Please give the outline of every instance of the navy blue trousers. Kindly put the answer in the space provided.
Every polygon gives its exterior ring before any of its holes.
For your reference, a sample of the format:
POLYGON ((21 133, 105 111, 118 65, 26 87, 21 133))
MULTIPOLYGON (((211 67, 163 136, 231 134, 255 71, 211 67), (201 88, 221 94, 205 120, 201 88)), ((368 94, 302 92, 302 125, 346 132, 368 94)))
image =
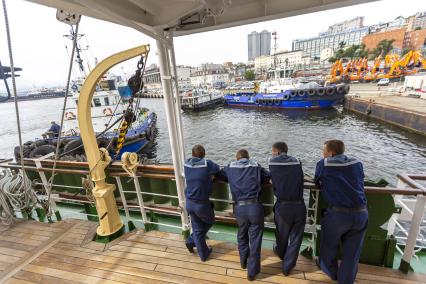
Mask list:
POLYGON ((238 226, 238 248, 240 256, 240 264, 247 263, 248 276, 253 277, 260 272, 261 250, 262 240, 264 225, 264 210, 262 205, 259 202, 258 204, 254 204, 239 206, 235 206, 235 214, 238 226))
POLYGON ((321 238, 319 262, 322 270, 329 276, 340 284, 349 284, 354 283, 358 269, 358 264, 368 223, 368 214, 366 211, 362 212, 356 212, 346 213, 334 211, 328 208, 321 222, 321 238), (337 256, 340 244, 342 249, 342 258, 339 266, 337 256))
POLYGON ((306 207, 304 203, 298 204, 285 204, 277 202, 274 207, 274 219, 276 227, 275 236, 276 234, 276 251, 279 257, 283 260, 282 267, 283 272, 289 272, 296 264, 303 238, 304 229, 306 221, 306 207))
POLYGON ((210 202, 202 203, 204 204, 197 203, 187 199, 186 203, 186 207, 191 220, 192 228, 192 234, 185 242, 191 246, 196 246, 198 254, 201 260, 204 261, 208 258, 209 254, 209 250, 206 241, 206 235, 209 230, 212 226, 214 222, 214 211, 212 206, 210 202))

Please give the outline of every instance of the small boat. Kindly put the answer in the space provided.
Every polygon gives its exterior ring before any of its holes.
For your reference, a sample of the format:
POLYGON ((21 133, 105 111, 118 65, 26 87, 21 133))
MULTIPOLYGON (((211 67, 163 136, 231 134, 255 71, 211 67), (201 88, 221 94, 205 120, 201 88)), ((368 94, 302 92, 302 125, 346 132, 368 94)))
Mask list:
POLYGON ((295 84, 289 83, 285 84, 273 82, 264 82, 260 84, 255 83, 253 86, 244 86, 240 89, 236 88, 225 90, 224 101, 226 106, 239 107, 272 108, 291 109, 318 109, 329 108, 339 104, 342 104, 345 96, 349 91, 349 84, 343 84, 323 86, 313 82, 305 84, 295 84))
POLYGON ((221 92, 215 89, 194 89, 194 90, 186 92, 181 96, 181 106, 182 110, 187 111, 198 111, 207 109, 215 107, 223 104, 223 96, 221 92))

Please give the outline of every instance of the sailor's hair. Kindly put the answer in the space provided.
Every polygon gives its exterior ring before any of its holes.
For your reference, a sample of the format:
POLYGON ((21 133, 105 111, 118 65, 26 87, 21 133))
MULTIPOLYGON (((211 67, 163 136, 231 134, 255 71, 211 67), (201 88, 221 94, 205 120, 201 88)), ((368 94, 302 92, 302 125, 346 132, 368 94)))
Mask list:
POLYGON ((288 152, 288 147, 286 143, 284 142, 277 142, 273 144, 272 147, 273 148, 277 150, 278 150, 279 154, 286 153, 288 152))
POLYGON ((343 141, 335 139, 331 140, 329 140, 324 143, 324 144, 326 147, 326 149, 334 155, 336 155, 343 154, 345 151, 345 146, 343 141))
POLYGON ((195 157, 201 158, 201 159, 205 157, 205 149, 202 145, 198 144, 196 145, 192 148, 192 156, 195 157))
POLYGON ((236 157, 238 161, 240 159, 243 158, 249 159, 249 154, 247 150, 245 149, 241 149, 237 152, 236 157))

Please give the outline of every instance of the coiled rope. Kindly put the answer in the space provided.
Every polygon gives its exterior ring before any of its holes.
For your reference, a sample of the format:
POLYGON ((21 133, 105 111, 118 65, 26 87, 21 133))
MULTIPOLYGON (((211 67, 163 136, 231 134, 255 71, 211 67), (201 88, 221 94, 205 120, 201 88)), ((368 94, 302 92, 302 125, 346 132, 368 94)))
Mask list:
POLYGON ((21 211, 25 211, 32 207, 32 201, 36 200, 33 189, 31 180, 24 174, 13 174, 8 170, 3 170, 0 174, 0 220, 3 225, 8 226, 12 225, 15 221, 15 217, 14 210, 21 211))

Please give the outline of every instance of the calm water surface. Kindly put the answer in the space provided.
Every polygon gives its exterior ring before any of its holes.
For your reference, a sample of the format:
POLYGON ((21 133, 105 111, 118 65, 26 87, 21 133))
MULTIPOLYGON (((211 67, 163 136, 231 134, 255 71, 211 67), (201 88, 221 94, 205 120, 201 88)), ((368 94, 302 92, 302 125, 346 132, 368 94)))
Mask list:
MULTIPOLYGON (((226 108, 219 108, 193 114, 183 114, 185 144, 188 155, 193 144, 200 143, 205 145, 208 157, 221 164, 229 163, 238 149, 247 148, 253 158, 265 166, 270 153, 271 143, 283 139, 289 146, 289 153, 301 159, 306 173, 312 175, 316 161, 321 157, 322 145, 325 140, 335 138, 345 140, 348 155, 356 156, 363 161, 367 178, 385 178, 394 184, 396 173, 426 173, 426 138, 391 126, 368 120, 362 117, 336 109, 316 111, 266 111, 226 108)), ((50 120, 60 121, 61 108, 63 100, 59 99, 19 102, 24 142, 32 140, 48 129, 50 120)), ((0 128, 0 158, 13 157, 13 147, 18 144, 18 140, 14 107, 13 103, 2 103, 0 107, 0 113, 2 124, 0 128)), ((157 113, 159 133, 157 149, 157 158, 162 162, 171 162, 171 156, 163 100, 159 99, 142 99, 142 105, 149 108, 157 113)))

